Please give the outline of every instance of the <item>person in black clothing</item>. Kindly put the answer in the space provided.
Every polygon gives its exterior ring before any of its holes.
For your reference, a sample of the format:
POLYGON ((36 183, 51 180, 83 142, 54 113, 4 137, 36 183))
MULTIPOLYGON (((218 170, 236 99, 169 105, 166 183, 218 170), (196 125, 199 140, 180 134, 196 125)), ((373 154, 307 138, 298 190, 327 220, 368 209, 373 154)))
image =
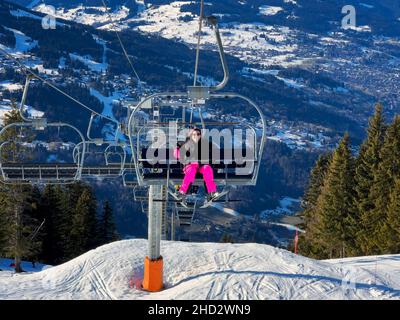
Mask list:
POLYGON ((203 176, 207 191, 209 200, 216 197, 218 195, 217 191, 217 187, 214 181, 214 174, 210 159, 211 159, 212 145, 210 142, 206 144, 202 143, 202 134, 200 129, 194 128, 189 133, 189 135, 184 143, 178 144, 177 148, 173 151, 176 158, 185 164, 183 171, 185 175, 179 190, 179 195, 182 199, 188 191, 190 186, 195 180, 197 173, 201 173, 203 176))

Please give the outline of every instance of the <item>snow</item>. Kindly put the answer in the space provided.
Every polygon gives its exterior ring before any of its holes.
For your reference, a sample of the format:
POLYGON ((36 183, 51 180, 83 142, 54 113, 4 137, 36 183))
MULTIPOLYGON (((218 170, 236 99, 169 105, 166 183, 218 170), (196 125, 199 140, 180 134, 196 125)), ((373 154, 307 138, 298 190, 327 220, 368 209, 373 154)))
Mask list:
POLYGON ((358 32, 371 32, 371 27, 367 25, 363 26, 346 26, 345 30, 352 30, 358 32))
POLYGON ((215 203, 214 202, 211 206, 220 211, 236 217, 241 215, 240 213, 230 208, 226 207, 221 204, 215 203))
POLYGON ((103 115, 110 118, 115 119, 112 109, 113 107, 113 101, 116 100, 122 96, 122 94, 118 92, 114 92, 111 96, 107 97, 102 94, 94 88, 90 88, 90 94, 96 98, 101 102, 104 104, 104 108, 102 112, 102 116, 103 115))
POLYGON ((305 86, 301 84, 295 81, 295 80, 283 78, 284 77, 275 77, 278 79, 284 82, 286 86, 296 89, 300 89, 304 87, 305 86))
POLYGON ((287 209, 295 204, 300 202, 300 200, 298 199, 293 198, 289 197, 284 197, 284 198, 280 200, 280 206, 286 210, 286 211, 290 212, 292 211, 287 209))
POLYGON ((289 230, 290 231, 297 231, 303 233, 305 233, 305 231, 293 225, 289 224, 273 222, 270 222, 271 225, 274 225, 283 227, 289 230))
MULTIPOLYGON (((134 25, 133 29, 146 33, 155 34, 165 38, 181 42, 193 47, 197 44, 198 16, 194 15, 191 21, 183 22, 181 18, 193 14, 182 9, 182 5, 193 3, 193 1, 173 1, 168 4, 160 5, 154 5, 148 4, 147 8, 139 5, 139 13, 134 17, 129 16, 129 9, 123 6, 112 13, 112 22, 104 7, 85 7, 81 6, 71 9, 57 9, 56 17, 94 26, 100 29, 113 30, 120 30, 130 28, 134 25), (96 13, 84 9, 97 9, 96 13)), ((237 23, 221 24, 220 28, 225 50, 229 54, 233 55, 244 61, 265 65, 281 65, 285 67, 299 65, 305 62, 294 53, 298 48, 295 39, 295 31, 287 27, 265 25, 256 21, 251 23, 237 23)), ((213 31, 204 27, 202 39, 202 47, 206 49, 217 50, 216 41, 213 31)), ((49 13, 45 6, 39 5, 34 9, 44 13, 49 13)), ((135 0, 138 4, 143 1, 135 0)))
MULTIPOLYGON (((104 106, 103 111, 100 113, 104 116, 116 120, 113 111, 113 106, 114 102, 119 100, 127 94, 127 92, 114 91, 111 96, 105 96, 100 92, 93 88, 90 88, 90 94, 94 97, 98 99, 104 106)), ((115 139, 115 135, 116 131, 115 125, 109 121, 103 126, 102 131, 103 136, 107 141, 111 141, 115 139)), ((118 134, 118 139, 122 141, 126 141, 126 137, 120 132, 118 134)))
MULTIPOLYGON (((8 113, 11 109, 11 101, 6 99, 3 99, 0 103, 0 127, 3 123, 3 120, 6 113, 8 113)), ((35 109, 34 108, 30 106, 26 106, 25 109, 28 113, 30 117, 33 117, 38 118, 43 117, 44 113, 35 109)))
POLYGON ((278 208, 265 210, 261 212, 260 217, 262 219, 267 219, 271 216, 280 215, 292 215, 295 213, 293 209, 293 207, 295 207, 299 205, 300 204, 300 200, 289 197, 283 197, 279 202, 279 206, 277 207, 278 208))
POLYGON ((42 21, 42 17, 37 16, 33 14, 20 9, 16 9, 18 10, 10 10, 10 14, 16 17, 25 17, 42 21))
POLYGON ((108 49, 106 45, 106 42, 97 36, 96 35, 92 35, 94 40, 100 45, 103 46, 103 50, 102 63, 94 61, 92 57, 90 55, 82 56, 79 55, 74 53, 70 53, 69 55, 71 59, 77 60, 81 62, 86 65, 89 69, 95 72, 103 72, 107 71, 108 66, 107 59, 107 51, 108 49))
POLYGON ((14 50, 15 50, 19 53, 24 53, 32 49, 38 45, 38 43, 36 40, 32 41, 33 40, 29 37, 28 37, 23 33, 21 31, 5 27, 4 28, 6 29, 13 32, 16 40, 16 44, 14 50))
POLYGON ((265 5, 259 8, 259 11, 261 15, 272 16, 270 15, 275 15, 284 9, 282 8, 277 6, 273 6, 265 5))
POLYGON ((121 241, 102 246, 64 264, 35 273, 15 274, 9 271, 0 272, 0 299, 161 299, 194 299, 302 299, 400 299, 400 256, 367 257, 332 261, 318 261, 293 254, 285 250, 274 248, 268 245, 254 244, 193 243, 161 241, 161 250, 164 260, 164 278, 165 288, 162 292, 150 293, 129 287, 129 283, 139 283, 143 272, 143 260, 147 250, 147 241, 139 239, 121 241))
POLYGON ((95 38, 96 43, 101 44, 99 45, 103 46, 103 50, 102 65, 102 71, 106 71, 108 67, 107 58, 107 50, 106 42, 95 35, 93 35, 94 40, 95 38))
POLYGON ((283 81, 286 86, 294 89, 298 89, 298 90, 304 87, 304 85, 295 80, 282 77, 278 76, 279 72, 279 70, 267 70, 251 68, 246 67, 244 68, 243 68, 241 73, 244 76, 260 82, 265 82, 265 79, 256 76, 257 74, 262 75, 269 75, 273 76, 282 81, 283 81))
POLYGON ((83 56, 77 55, 79 54, 70 53, 69 55, 71 59, 80 61, 81 62, 87 66, 90 70, 97 72, 101 72, 106 71, 108 66, 107 63, 101 63, 94 61, 92 57, 89 55, 83 56))
POLYGON ((36 110, 32 107, 30 106, 26 106, 25 111, 26 109, 30 117, 35 118, 40 118, 44 116, 44 112, 36 110))
POLYGON ((144 0, 135 0, 135 1, 138 6, 138 14, 140 14, 145 11, 146 8, 144 0))
POLYGON ((49 75, 59 75, 59 71, 56 69, 50 69, 44 68, 43 63, 43 61, 39 58, 31 56, 30 59, 24 60, 23 63, 27 66, 34 70, 36 70, 40 73, 46 74, 49 75))
POLYGON ((375 8, 375 6, 373 5, 368 4, 364 3, 360 3, 360 5, 366 8, 371 9, 375 8))
POLYGON ((337 39, 330 37, 323 37, 319 40, 322 42, 333 44, 337 43, 341 44, 345 44, 349 43, 349 41, 342 39, 337 39))
MULTIPOLYGON (((198 73, 197 78, 198 83, 204 86, 214 86, 218 84, 218 83, 214 78, 200 75, 198 73)), ((193 80, 194 78, 194 73, 186 72, 184 72, 180 69, 179 68, 167 65, 165 65, 165 67, 178 73, 180 73, 186 76, 188 79, 193 80)))
POLYGON ((10 92, 22 90, 23 88, 23 86, 21 84, 17 83, 13 83, 10 81, 2 81, 4 82, 0 82, 0 88, 3 89, 10 91, 10 92))
POLYGON ((112 12, 111 13, 113 21, 110 21, 110 17, 109 12, 104 6, 99 7, 93 6, 94 7, 80 5, 76 7, 71 9, 59 8, 56 9, 56 12, 53 11, 53 7, 41 4, 33 8, 34 10, 45 14, 50 14, 57 18, 73 21, 78 23, 91 25, 96 26, 108 25, 109 24, 113 25, 115 21, 126 19, 129 14, 129 8, 122 6, 119 9, 112 12), (90 13, 84 12, 87 10, 93 10, 99 12, 98 14, 94 13, 90 13))
MULTIPOLYGON (((43 17, 37 16, 29 12, 19 9, 16 10, 10 10, 10 14, 16 17, 24 17, 33 19, 38 20, 42 23, 43 17)), ((47 7, 41 11, 40 10, 36 10, 36 11, 51 15, 52 13, 51 8, 44 5, 40 5, 47 7)), ((67 26, 65 23, 56 22, 56 25, 64 27, 67 26)), ((27 8, 32 9, 32 8, 37 5, 35 4, 31 7, 32 6, 27 6, 27 8)), ((38 0, 40 1, 42 0, 38 0)))
POLYGON ((300 135, 293 133, 285 131, 278 131, 275 135, 272 136, 268 136, 267 139, 276 141, 283 142, 289 146, 291 148, 303 148, 306 146, 306 142, 304 141, 300 135))

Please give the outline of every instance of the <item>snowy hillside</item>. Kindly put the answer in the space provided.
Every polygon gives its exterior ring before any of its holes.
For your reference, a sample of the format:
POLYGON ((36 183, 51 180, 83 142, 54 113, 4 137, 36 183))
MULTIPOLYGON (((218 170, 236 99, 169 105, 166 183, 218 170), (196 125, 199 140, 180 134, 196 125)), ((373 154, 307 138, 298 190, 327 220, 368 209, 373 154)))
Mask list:
POLYGON ((162 250, 165 266, 165 290, 158 293, 146 293, 129 286, 138 282, 142 272, 143 259, 147 246, 147 240, 129 240, 110 244, 89 252, 65 264, 36 273, 15 275, 8 271, 0 272, 0 299, 192 299, 398 299, 400 295, 400 256, 368 257, 330 261, 317 261, 294 255, 286 251, 260 244, 234 244, 162 242, 162 250))

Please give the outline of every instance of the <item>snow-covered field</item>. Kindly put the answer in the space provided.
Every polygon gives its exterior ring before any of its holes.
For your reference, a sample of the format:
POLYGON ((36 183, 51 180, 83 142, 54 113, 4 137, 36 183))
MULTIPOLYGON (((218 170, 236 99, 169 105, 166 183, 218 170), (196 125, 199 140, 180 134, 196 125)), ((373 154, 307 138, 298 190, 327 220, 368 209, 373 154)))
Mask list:
MULTIPOLYGON (((3 120, 6 113, 8 113, 11 109, 11 101, 6 99, 3 99, 0 103, 0 126, 3 124, 3 120)), ((43 117, 44 113, 40 111, 36 110, 30 106, 25 106, 28 112, 30 117, 38 118, 43 117)), ((18 89, 17 88, 18 84, 12 84, 7 87, 8 90, 12 90, 8 87, 12 86, 15 90, 20 90, 18 89)), ((2 89, 2 85, 0 82, 0 89, 2 89)))
POLYGON ((299 256, 283 250, 260 244, 230 244, 206 243, 162 242, 162 251, 165 267, 165 289, 157 293, 149 293, 130 287, 130 283, 138 283, 143 271, 143 260, 147 247, 147 241, 137 239, 117 242, 100 247, 62 265, 36 273, 16 274, 6 271, 0 272, 0 299, 400 299, 400 255, 361 258, 327 261, 317 261, 299 256))
MULTIPOLYGON (((122 6, 111 13, 103 7, 96 7, 78 6, 72 9, 58 8, 55 13, 48 6, 41 4, 32 8, 36 11, 48 14, 53 14, 57 18, 69 20, 107 30, 119 30, 131 28, 131 24, 137 25, 133 28, 144 33, 156 34, 168 39, 172 39, 193 46, 197 43, 198 16, 184 10, 182 6, 193 3, 192 1, 174 1, 168 4, 160 5, 140 5, 138 14, 134 17, 129 16, 129 8, 122 6), (188 21, 182 21, 189 17, 188 21)), ((285 27, 266 25, 262 23, 255 22, 243 24, 221 24, 220 28, 225 48, 228 53, 248 62, 252 62, 268 66, 277 64, 285 66, 296 65, 303 63, 303 59, 297 57, 294 53, 298 46, 294 43, 295 31, 285 27)), ((213 50, 217 49, 214 33, 208 28, 203 28, 202 46, 213 50)), ((284 9, 279 7, 269 6, 261 6, 259 15, 274 15, 284 9)))
POLYGON ((267 219, 271 216, 278 215, 293 215, 298 211, 300 203, 300 200, 289 197, 283 197, 279 202, 279 206, 274 209, 268 209, 263 211, 260 215, 261 219, 267 219))
POLYGON ((0 89, 4 89, 10 91, 10 92, 22 90, 23 88, 23 86, 21 84, 17 83, 13 83, 10 81, 3 81, 1 82, 0 83, 0 89))

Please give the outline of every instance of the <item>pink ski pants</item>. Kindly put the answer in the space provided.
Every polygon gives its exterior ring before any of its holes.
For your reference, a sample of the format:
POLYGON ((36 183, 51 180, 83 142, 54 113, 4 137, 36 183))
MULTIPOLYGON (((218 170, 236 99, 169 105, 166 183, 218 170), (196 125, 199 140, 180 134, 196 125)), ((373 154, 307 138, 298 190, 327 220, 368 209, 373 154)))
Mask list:
POLYGON ((216 192, 217 190, 216 184, 214 182, 214 176, 212 167, 209 164, 200 166, 199 163, 190 163, 184 167, 184 171, 185 175, 181 186, 179 192, 187 193, 191 183, 193 183, 195 180, 197 172, 201 173, 205 182, 208 193, 212 192, 216 192))

